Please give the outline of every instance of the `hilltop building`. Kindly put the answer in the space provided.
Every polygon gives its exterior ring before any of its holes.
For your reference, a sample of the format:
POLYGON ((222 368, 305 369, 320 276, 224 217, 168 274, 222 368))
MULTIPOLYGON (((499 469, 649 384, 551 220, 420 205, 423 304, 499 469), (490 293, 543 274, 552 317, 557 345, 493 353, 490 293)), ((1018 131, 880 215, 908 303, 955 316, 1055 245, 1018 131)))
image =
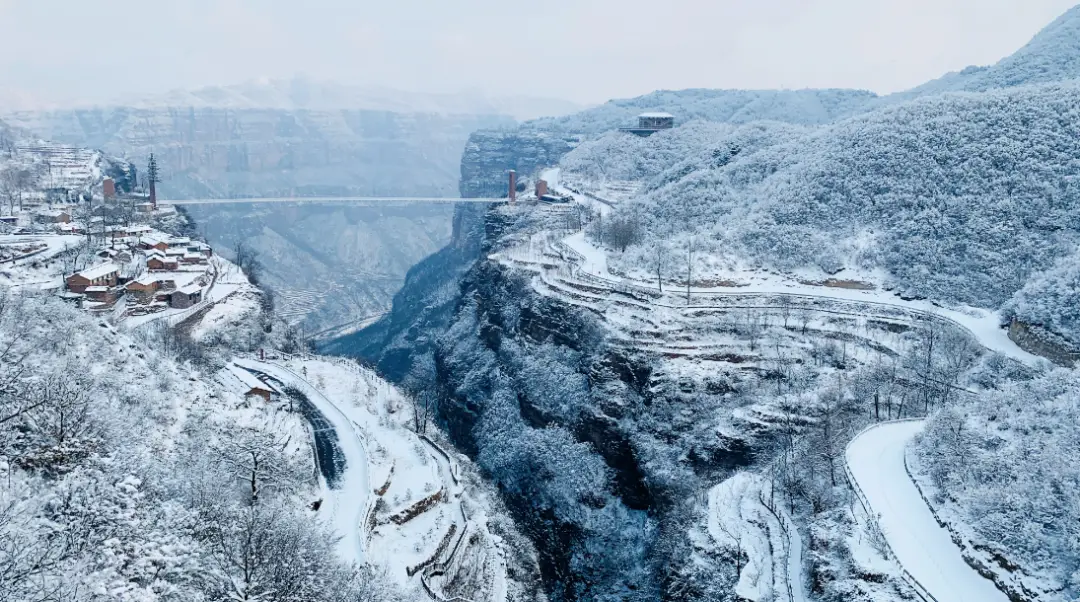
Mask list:
POLYGON ((647 112, 639 115, 637 127, 625 128, 620 128, 620 131, 631 133, 640 136, 646 137, 662 130, 674 128, 674 116, 665 112, 647 112))

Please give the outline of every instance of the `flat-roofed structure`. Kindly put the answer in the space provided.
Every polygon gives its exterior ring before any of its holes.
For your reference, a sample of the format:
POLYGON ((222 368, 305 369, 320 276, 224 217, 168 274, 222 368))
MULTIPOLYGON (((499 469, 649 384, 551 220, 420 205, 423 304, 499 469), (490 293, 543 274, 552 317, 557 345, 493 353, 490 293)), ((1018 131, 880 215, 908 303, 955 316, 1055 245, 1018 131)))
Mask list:
POLYGON ((624 128, 619 130, 641 136, 648 136, 662 130, 674 128, 674 115, 664 112, 648 112, 638 115, 638 127, 624 128))

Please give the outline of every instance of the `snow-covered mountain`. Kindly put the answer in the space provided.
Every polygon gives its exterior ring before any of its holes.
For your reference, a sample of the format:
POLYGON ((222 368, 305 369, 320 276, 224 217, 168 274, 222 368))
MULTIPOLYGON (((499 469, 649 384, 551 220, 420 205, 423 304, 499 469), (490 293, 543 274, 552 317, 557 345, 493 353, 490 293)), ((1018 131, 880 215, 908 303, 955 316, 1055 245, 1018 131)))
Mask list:
POLYGON ((508 130, 474 133, 462 158, 462 191, 504 191, 507 168, 576 192, 576 205, 523 204, 482 213, 462 208, 452 244, 412 269, 388 316, 368 329, 327 344, 326 350, 366 358, 395 380, 438 393, 440 420, 501 486, 538 545, 551 594, 577 599, 796 600, 893 601, 920 597, 872 510, 845 479, 845 447, 865 424, 929 414, 926 437, 915 440, 910 473, 901 450, 893 477, 920 486, 936 516, 927 526, 953 549, 966 578, 1019 599, 1062 602, 1078 596, 1074 469, 1067 460, 1077 430, 1063 427, 1076 412, 1076 379, 1033 353, 1068 366, 1068 353, 1046 352, 1055 341, 1076 336, 1080 98, 1074 9, 1012 58, 886 99, 858 92, 662 92, 508 130), (611 131, 647 109, 675 113, 678 127, 644 138, 611 131))
POLYGON ((702 264, 695 269, 701 277, 723 278, 726 267, 746 262, 786 270, 818 270, 823 276, 844 271, 864 279, 878 269, 886 273, 884 283, 914 295, 998 309, 1033 274, 1044 270, 1076 248, 1080 214, 1080 197, 1072 184, 1080 174, 1074 158, 1080 153, 1080 86, 1071 83, 918 99, 814 129, 798 129, 772 124, 711 128, 706 137, 699 133, 704 126, 691 125, 641 141, 623 136, 583 145, 566 157, 567 176, 591 182, 608 173, 643 182, 640 196, 615 212, 641 220, 645 239, 617 261, 624 270, 645 264, 659 240, 685 246, 694 236, 702 264), (608 147, 623 145, 638 158, 672 146, 659 165, 633 170, 622 169, 623 156, 608 147), (714 254, 726 258, 708 266, 706 257, 714 254))
POLYGON ((859 111, 878 97, 873 92, 841 89, 807 90, 732 90, 691 89, 678 91, 662 90, 635 98, 614 100, 597 107, 562 117, 537 119, 524 124, 524 130, 554 131, 579 134, 597 134, 621 127, 636 125, 636 118, 641 112, 664 111, 674 114, 678 123, 701 120, 731 123, 745 123, 764 120, 809 125, 827 123, 859 111))

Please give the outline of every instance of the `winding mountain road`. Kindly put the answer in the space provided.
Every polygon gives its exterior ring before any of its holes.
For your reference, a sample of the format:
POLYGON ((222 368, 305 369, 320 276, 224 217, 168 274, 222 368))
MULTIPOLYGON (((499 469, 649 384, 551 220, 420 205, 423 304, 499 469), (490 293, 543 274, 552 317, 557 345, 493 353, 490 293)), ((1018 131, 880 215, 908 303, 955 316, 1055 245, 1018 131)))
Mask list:
POLYGON ((966 563, 948 531, 939 525, 906 470, 904 457, 906 445, 925 427, 922 419, 880 423, 865 430, 853 439, 847 448, 845 457, 850 474, 873 514, 877 516, 880 527, 898 563, 907 573, 917 590, 921 588, 924 599, 939 602, 1009 602, 1008 597, 966 563))
POLYGON ((263 373, 286 385, 290 385, 304 392, 312 404, 329 422, 337 432, 337 437, 344 460, 344 468, 337 483, 329 488, 329 499, 323 507, 331 517, 331 522, 342 538, 339 544, 339 553, 343 559, 355 561, 358 565, 365 556, 365 538, 362 533, 362 526, 373 498, 369 480, 367 454, 359 435, 346 415, 331 401, 303 378, 291 370, 280 365, 248 359, 234 358, 234 363, 244 368, 263 373))

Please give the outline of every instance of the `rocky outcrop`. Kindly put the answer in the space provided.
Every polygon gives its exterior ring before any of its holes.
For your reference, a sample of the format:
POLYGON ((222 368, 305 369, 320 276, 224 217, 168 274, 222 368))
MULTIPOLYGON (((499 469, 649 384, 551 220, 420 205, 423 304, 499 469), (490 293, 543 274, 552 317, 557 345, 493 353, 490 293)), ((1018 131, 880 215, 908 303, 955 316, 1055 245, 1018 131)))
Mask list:
POLYGON ((538 169, 557 165, 560 158, 575 147, 578 140, 577 136, 553 134, 526 129, 478 131, 470 136, 461 159, 461 176, 459 188, 462 197, 506 197, 508 190, 507 171, 513 169, 523 176, 532 176, 538 169))
POLYGON ((1073 367, 1080 361, 1080 351, 1060 337, 1039 326, 1028 324, 1014 318, 1010 324, 1008 334, 1009 338, 1025 351, 1043 357, 1060 366, 1073 367))

